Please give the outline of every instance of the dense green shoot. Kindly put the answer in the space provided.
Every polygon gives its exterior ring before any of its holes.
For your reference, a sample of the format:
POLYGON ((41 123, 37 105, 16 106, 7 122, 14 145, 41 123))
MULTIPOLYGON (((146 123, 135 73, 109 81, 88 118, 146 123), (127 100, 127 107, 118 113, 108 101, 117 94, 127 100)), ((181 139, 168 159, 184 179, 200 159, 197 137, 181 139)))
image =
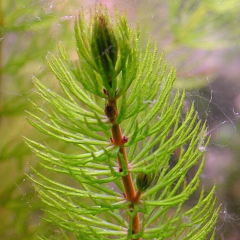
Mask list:
POLYGON ((131 239, 188 239, 195 240, 213 238, 218 211, 215 207, 214 187, 207 195, 202 191, 195 206, 190 207, 185 203, 198 188, 204 165, 204 154, 207 143, 206 137, 207 131, 205 125, 199 122, 193 104, 182 119, 182 111, 184 100, 184 92, 171 93, 176 76, 174 68, 166 73, 167 66, 163 61, 163 56, 158 54, 157 47, 150 40, 144 52, 139 46, 139 29, 133 30, 128 25, 126 16, 116 12, 114 20, 108 15, 106 8, 101 7, 92 14, 88 23, 83 11, 76 16, 75 25, 76 45, 79 61, 71 62, 63 46, 59 43, 59 54, 48 53, 47 60, 50 68, 58 80, 62 90, 62 94, 52 91, 35 77, 34 82, 44 102, 44 107, 35 106, 38 113, 29 113, 29 121, 37 129, 51 138, 64 143, 64 151, 57 150, 52 146, 26 139, 27 144, 41 160, 40 165, 50 172, 69 176, 69 183, 52 181, 50 173, 33 171, 31 178, 39 195, 44 203, 49 216, 48 220, 67 232, 72 232, 76 239, 116 239, 120 240, 131 239), (187 178, 187 172, 196 169, 192 178, 187 178), (173 161, 173 155, 177 160, 173 161))

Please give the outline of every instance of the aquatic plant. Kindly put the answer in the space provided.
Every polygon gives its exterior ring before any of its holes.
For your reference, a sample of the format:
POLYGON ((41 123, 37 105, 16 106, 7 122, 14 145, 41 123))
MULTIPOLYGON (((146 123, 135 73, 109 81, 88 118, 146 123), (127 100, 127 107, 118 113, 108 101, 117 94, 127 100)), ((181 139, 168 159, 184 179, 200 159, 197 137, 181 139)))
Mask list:
MULTIPOLYGON (((129 28, 126 15, 121 15, 116 11, 115 18, 110 17, 104 6, 92 12, 88 22, 82 10, 75 18, 75 34, 78 62, 71 62, 61 42, 59 46, 59 54, 47 54, 47 62, 60 84, 63 93, 56 93, 43 84, 40 80, 34 77, 34 82, 44 102, 43 106, 35 105, 37 113, 29 113, 29 122, 39 131, 64 144, 63 151, 54 149, 54 146, 26 139, 27 144, 41 160, 39 164, 47 170, 41 172, 34 170, 30 177, 48 212, 48 220, 58 226, 64 232, 71 232, 78 240, 91 239, 197 239, 214 238, 214 227, 218 213, 215 205, 214 188, 207 194, 202 190, 195 205, 190 207, 186 204, 188 200, 199 187, 200 178, 204 165, 204 154, 208 141, 206 126, 199 121, 193 104, 183 117, 182 111, 185 93, 181 90, 173 93, 172 88, 177 74, 173 67, 168 73, 162 55, 158 55, 157 46, 150 39, 144 51, 139 45, 140 30, 129 28), (69 176, 69 182, 56 181, 50 178, 52 173, 69 176), (189 179, 186 174, 195 167, 194 177, 189 179)), ((48 239, 41 235, 39 239, 48 239)))

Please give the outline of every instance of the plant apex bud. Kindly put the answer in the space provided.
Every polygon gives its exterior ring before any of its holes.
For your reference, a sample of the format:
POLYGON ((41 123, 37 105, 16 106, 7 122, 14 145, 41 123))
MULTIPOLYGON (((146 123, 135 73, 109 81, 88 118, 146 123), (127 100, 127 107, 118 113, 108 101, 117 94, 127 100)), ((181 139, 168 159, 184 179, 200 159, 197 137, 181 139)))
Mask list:
POLYGON ((137 187, 140 192, 142 192, 146 190, 151 184, 153 180, 153 174, 151 174, 139 173, 137 176, 136 181, 137 187))
POLYGON ((94 20, 92 32, 92 38, 91 47, 92 53, 94 58, 100 74, 103 74, 105 78, 107 78, 108 83, 111 88, 112 86, 112 81, 111 77, 112 73, 114 70, 117 59, 118 50, 117 41, 115 37, 114 32, 107 17, 101 12, 97 12, 94 20))

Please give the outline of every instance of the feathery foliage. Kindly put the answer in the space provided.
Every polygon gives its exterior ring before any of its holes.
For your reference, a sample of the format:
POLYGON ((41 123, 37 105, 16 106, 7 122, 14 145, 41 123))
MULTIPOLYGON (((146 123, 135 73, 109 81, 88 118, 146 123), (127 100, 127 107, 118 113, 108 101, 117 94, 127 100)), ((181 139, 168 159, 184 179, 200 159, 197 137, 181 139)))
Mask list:
MULTIPOLYGON (((57 182, 51 179, 51 174, 33 170, 34 174, 30 176, 43 202, 49 215, 48 221, 52 222, 67 232, 72 232, 76 239, 139 239, 205 239, 214 237, 214 227, 218 212, 215 206, 214 188, 207 194, 202 191, 195 206, 187 207, 186 202, 199 186, 200 176, 204 166, 204 151, 208 142, 205 125, 200 123, 193 105, 182 120, 182 110, 184 99, 184 92, 177 92, 173 97, 172 88, 175 78, 175 70, 166 73, 166 65, 163 61, 163 56, 158 56, 157 46, 150 40, 144 52, 139 46, 139 29, 130 29, 125 15, 121 15, 116 11, 114 21, 103 6, 91 14, 89 24, 85 19, 83 10, 75 18, 75 37, 79 61, 75 63, 71 62, 63 46, 59 43, 59 54, 48 53, 47 62, 62 88, 63 94, 59 94, 51 90, 35 77, 34 82, 45 103, 43 108, 35 105, 38 114, 29 113, 29 121, 37 129, 51 138, 64 143, 66 151, 60 151, 49 145, 26 139, 27 144, 41 160, 40 163, 49 173, 64 174, 75 182, 57 182), (194 166, 196 169, 195 174, 191 179, 187 179, 187 174, 194 166), (172 155, 178 158, 176 162, 172 162, 172 155)), ((40 239, 46 239, 43 235, 40 239)))

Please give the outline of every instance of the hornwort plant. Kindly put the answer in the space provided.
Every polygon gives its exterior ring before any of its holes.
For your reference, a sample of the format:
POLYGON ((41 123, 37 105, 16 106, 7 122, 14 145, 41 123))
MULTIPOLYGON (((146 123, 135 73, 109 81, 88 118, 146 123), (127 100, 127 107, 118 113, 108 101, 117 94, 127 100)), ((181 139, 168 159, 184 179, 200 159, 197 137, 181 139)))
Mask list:
MULTIPOLYGON (((171 94, 176 72, 173 68, 166 75, 166 64, 163 64, 163 57, 158 55, 156 46, 150 39, 144 52, 139 47, 139 29, 133 30, 128 25, 126 16, 116 12, 114 20, 108 15, 107 10, 102 6, 91 14, 88 24, 83 11, 76 16, 75 25, 75 38, 79 60, 76 64, 70 61, 63 46, 59 43, 59 55, 48 54, 47 61, 62 88, 63 94, 58 94, 45 86, 38 79, 33 78, 39 93, 45 102, 43 107, 35 106, 39 114, 29 113, 29 120, 32 125, 45 134, 65 144, 63 152, 51 146, 26 139, 27 143, 41 160, 40 164, 47 170, 40 173, 34 170, 34 174, 29 176, 32 180, 39 195, 47 208, 49 221, 59 226, 63 231, 72 232, 76 239, 116 239, 120 240, 131 239, 187 239, 196 240, 214 238, 214 226, 219 212, 215 207, 214 187, 207 195, 202 190, 194 206, 189 207, 186 202, 199 186, 200 176, 204 166, 204 150, 207 144, 205 125, 199 121, 193 105, 181 120, 184 92, 178 91, 175 95, 171 94), (51 174, 45 172, 64 174, 70 177, 72 181, 61 182, 51 179, 51 174), (185 177, 193 167, 197 168, 191 180, 185 177), (173 165, 171 157, 174 153, 178 160, 173 165)), ((39 239, 48 239, 41 235, 39 239)))

